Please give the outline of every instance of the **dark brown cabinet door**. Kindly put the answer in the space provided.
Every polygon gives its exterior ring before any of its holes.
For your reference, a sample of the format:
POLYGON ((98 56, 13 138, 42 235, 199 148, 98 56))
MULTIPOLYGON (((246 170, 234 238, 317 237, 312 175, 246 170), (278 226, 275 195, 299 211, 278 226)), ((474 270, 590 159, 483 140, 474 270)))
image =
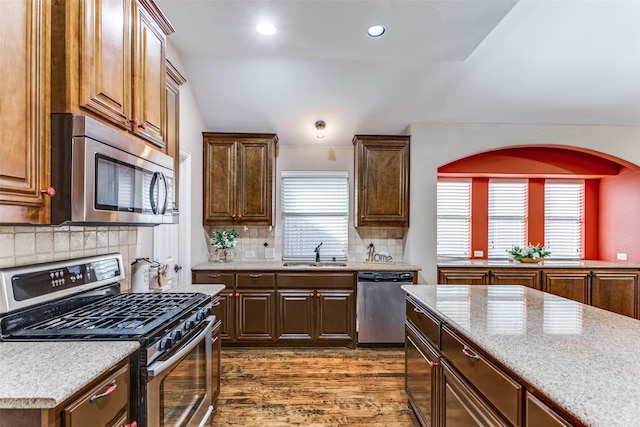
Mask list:
POLYGON ((442 268, 438 270, 438 283, 443 284, 453 284, 476 285, 485 285, 489 284, 489 270, 484 269, 480 270, 469 269, 465 268, 465 269, 442 268))
POLYGON ((234 297, 236 300, 235 314, 236 326, 236 341, 262 341, 271 342, 275 341, 275 324, 274 320, 275 308, 275 290, 249 290, 237 289, 234 297))
POLYGON ((591 305, 620 314, 636 318, 639 316, 638 309, 639 302, 638 289, 638 273, 633 271, 593 271, 591 278, 591 305))
POLYGON ((138 3, 134 1, 133 21, 134 25, 133 42, 133 116, 137 121, 133 128, 135 134, 147 140, 160 149, 166 149, 166 51, 166 42, 165 35, 147 12, 138 3))
POLYGON ((412 407, 417 418, 421 421, 421 425, 429 427, 437 426, 438 412, 439 360, 437 353, 431 349, 419 338, 417 334, 408 327, 406 329, 405 352, 405 389, 412 407))
POLYGON ((540 276, 538 270, 514 269, 492 269, 490 273, 490 284, 501 285, 520 285, 536 289, 540 289, 540 276))
POLYGON ((233 288, 224 290, 214 298, 213 303, 212 312, 221 323, 220 328, 220 339, 226 341, 230 341, 234 335, 234 317, 235 309, 234 311, 235 300, 233 288))
POLYGON ((174 189, 173 200, 174 204, 173 209, 174 213, 179 210, 180 152, 179 124, 180 122, 179 114, 180 106, 180 94, 179 87, 187 81, 171 63, 167 60, 166 65, 166 130, 165 141, 166 145, 165 149, 166 153, 174 159, 174 189))
POLYGON ((316 299, 314 290, 278 290, 278 303, 279 311, 277 332, 278 340, 282 341, 295 340, 299 340, 311 342, 313 340, 314 308, 316 299))
POLYGON ((354 220, 355 226, 384 226, 409 227, 409 136, 356 135, 353 139, 355 150, 355 178, 356 214, 354 220))
POLYGON ((203 136, 204 152, 203 178, 204 182, 203 195, 204 204, 203 223, 213 225, 232 225, 236 224, 273 225, 273 178, 275 170, 275 146, 278 137, 273 134, 233 134, 204 132, 203 136))
POLYGON ((355 300, 353 291, 345 290, 318 290, 316 293, 317 305, 317 331, 316 338, 319 341, 332 340, 346 340, 353 341, 355 338, 355 300))
POLYGON ((49 171, 49 70, 50 10, 48 1, 35 0, 31 1, 4 1, 1 6, 0 21, 0 38, 2 42, 2 54, 0 58, 0 72, 3 82, 0 86, 0 157, 0 223, 22 223, 45 224, 49 222, 49 197, 42 194, 41 190, 49 188, 49 171))
POLYGON ((526 418, 525 427, 568 427, 572 425, 567 422, 552 409, 548 406, 527 392, 526 397, 526 418))
POLYGON ((542 291, 548 292, 569 299, 586 304, 590 304, 590 271, 574 270, 542 270, 542 291))

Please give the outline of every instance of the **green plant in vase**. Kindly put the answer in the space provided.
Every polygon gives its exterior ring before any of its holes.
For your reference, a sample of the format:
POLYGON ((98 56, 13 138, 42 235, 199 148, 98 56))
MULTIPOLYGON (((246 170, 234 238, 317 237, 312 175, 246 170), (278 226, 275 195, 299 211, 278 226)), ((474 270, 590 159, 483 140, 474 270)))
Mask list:
POLYGON ((211 239, 211 243, 214 248, 220 262, 228 262, 232 260, 234 255, 234 248, 237 243, 236 241, 237 233, 234 229, 226 231, 221 228, 216 231, 211 239))

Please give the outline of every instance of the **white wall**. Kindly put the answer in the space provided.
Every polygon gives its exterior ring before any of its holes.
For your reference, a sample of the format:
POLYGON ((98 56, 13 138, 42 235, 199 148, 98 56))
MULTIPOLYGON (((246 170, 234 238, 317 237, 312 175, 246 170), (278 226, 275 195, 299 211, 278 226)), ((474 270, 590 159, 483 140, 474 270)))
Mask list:
POLYGON ((410 183, 411 189, 410 224, 405 251, 405 261, 422 267, 421 280, 430 283, 437 283, 436 251, 436 196, 437 168, 452 161, 477 153, 509 146, 550 144, 581 147, 604 153, 640 166, 640 126, 551 125, 518 124, 414 123, 411 126, 411 172, 410 183))

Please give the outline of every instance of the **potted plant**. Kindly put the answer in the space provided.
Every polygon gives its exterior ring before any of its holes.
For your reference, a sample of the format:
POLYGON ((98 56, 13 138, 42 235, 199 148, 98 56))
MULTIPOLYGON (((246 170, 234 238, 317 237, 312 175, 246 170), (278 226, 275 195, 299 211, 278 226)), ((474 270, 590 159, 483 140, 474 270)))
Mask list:
POLYGON ((238 242, 236 242, 237 232, 233 229, 228 231, 221 228, 215 232, 214 235, 211 239, 211 243, 214 248, 217 255, 217 260, 221 262, 230 262, 234 256, 234 248, 238 242))
POLYGON ((551 252, 547 251, 544 247, 539 244, 537 245, 532 245, 530 244, 522 247, 518 246, 514 246, 507 251, 516 261, 526 263, 537 263, 543 261, 543 259, 551 254, 551 252))

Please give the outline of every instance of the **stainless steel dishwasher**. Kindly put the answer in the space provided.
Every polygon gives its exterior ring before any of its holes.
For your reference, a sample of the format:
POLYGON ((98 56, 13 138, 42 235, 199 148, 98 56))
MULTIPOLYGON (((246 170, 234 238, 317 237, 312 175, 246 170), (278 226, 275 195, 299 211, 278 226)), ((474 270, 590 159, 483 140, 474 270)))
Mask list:
POLYGON ((401 286, 413 282, 414 273, 409 271, 378 271, 376 272, 359 272, 357 287, 357 337, 358 344, 404 344, 405 305, 406 295, 401 286))

